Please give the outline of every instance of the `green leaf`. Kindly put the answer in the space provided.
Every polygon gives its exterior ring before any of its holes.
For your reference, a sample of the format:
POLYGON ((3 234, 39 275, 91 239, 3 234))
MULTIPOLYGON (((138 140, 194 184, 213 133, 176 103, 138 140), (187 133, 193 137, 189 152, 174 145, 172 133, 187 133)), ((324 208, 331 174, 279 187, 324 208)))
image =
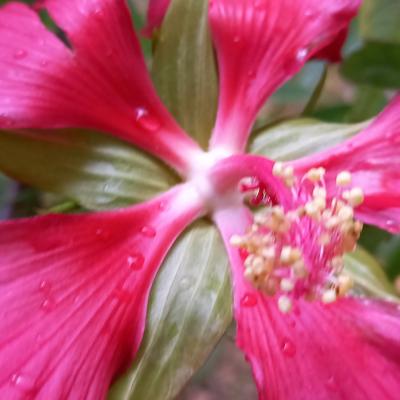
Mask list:
POLYGON ((191 376, 204 362, 231 322, 231 299, 228 260, 217 230, 208 221, 200 221, 186 231, 175 245, 164 263, 152 291, 148 320, 144 339, 133 366, 112 388, 109 396, 109 400, 165 400, 174 399, 191 376))
POLYGON ((363 5, 361 9, 359 21, 361 34, 365 39, 370 40, 392 42, 396 42, 400 43, 400 0, 364 0, 363 5))
POLYGON ((217 107, 217 76, 215 60, 209 31, 207 14, 208 6, 208 0, 173 0, 171 4, 162 27, 155 51, 152 71, 155 84, 159 94, 164 102, 183 128, 205 148, 208 142, 215 119, 217 107))
POLYGON ((341 71, 344 77, 356 83, 370 85, 386 89, 395 89, 400 88, 400 43, 387 43, 375 42, 369 41, 363 47, 350 55, 342 64, 341 71))
POLYGON ((306 64, 301 71, 297 74, 282 87, 273 95, 273 100, 278 103, 282 103, 286 105, 289 102, 293 102, 297 103, 300 101, 307 101, 318 84, 324 72, 324 62, 313 61, 306 64))
POLYGON ((6 177, 0 173, 0 219, 9 217, 9 213, 11 208, 12 208, 12 204, 10 204, 14 199, 16 192, 15 183, 10 180, 6 177))
POLYGON ((358 87, 354 103, 349 114, 346 118, 348 122, 357 122, 364 121, 377 115, 384 107, 387 103, 387 99, 384 90, 371 86, 363 85, 358 87))
POLYGON ((108 136, 95 132, 90 132, 79 130, 60 130, 35 132, 29 131, 9 133, 4 131, 0 132, 0 169, 16 179, 45 191, 58 193, 75 200, 81 205, 90 209, 99 209, 123 206, 148 199, 165 190, 177 182, 178 178, 169 171, 164 165, 130 145, 108 136))
POLYGON ((345 271, 351 276, 354 281, 356 286, 355 289, 360 291, 364 294, 385 299, 386 300, 399 302, 400 300, 396 295, 394 288, 388 279, 383 269, 376 259, 371 254, 359 247, 358 247, 356 251, 345 256, 345 271))
POLYGON ((365 127, 368 123, 352 124, 354 125, 326 123, 311 119, 296 119, 276 125, 259 133, 254 139, 250 146, 251 152, 262 155, 275 160, 283 160, 281 161, 293 160, 330 147, 343 141, 351 137, 356 134, 365 127))

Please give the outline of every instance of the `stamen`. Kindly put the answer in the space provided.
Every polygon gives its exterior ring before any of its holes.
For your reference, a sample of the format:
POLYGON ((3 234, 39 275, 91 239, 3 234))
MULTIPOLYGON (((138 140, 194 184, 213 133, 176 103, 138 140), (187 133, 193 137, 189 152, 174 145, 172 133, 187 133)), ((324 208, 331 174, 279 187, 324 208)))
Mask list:
MULTIPOLYGON (((363 225, 354 218, 354 208, 362 204, 364 197, 363 189, 356 187, 348 187, 344 192, 342 188, 351 184, 351 173, 346 171, 339 172, 336 180, 337 194, 328 196, 324 181, 325 168, 314 168, 307 172, 302 179, 296 180, 292 167, 279 162, 274 165, 273 174, 282 180, 293 192, 293 207, 272 206, 265 203, 266 208, 255 216, 253 224, 243 236, 233 235, 230 241, 233 246, 238 247, 244 257, 244 276, 254 287, 269 296, 277 296, 277 305, 281 312, 287 313, 292 310, 294 300, 301 298, 311 301, 320 301, 325 304, 335 302, 338 297, 346 296, 353 286, 352 279, 343 273, 343 253, 354 250, 361 233, 363 225)), ((255 192, 257 196, 263 190, 263 197, 267 196, 265 187, 261 185, 259 190, 255 192)), ((250 182, 255 182, 254 177, 250 182)))
POLYGON ((350 172, 346 171, 342 171, 337 175, 336 182, 337 186, 346 186, 351 184, 352 177, 350 172))

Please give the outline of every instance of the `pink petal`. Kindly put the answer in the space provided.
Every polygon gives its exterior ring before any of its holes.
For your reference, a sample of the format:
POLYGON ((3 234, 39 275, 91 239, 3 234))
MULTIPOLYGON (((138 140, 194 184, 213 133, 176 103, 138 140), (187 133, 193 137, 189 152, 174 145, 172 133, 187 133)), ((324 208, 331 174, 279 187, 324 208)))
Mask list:
POLYGON ((177 236, 199 214, 199 206, 185 186, 174 189, 156 200, 131 208, 102 213, 74 215, 54 215, 0 223, 0 325, 0 399, 27 399, 48 400, 52 399, 97 400, 105 398, 108 387, 115 376, 126 368, 138 349, 145 326, 146 308, 151 284, 163 258, 177 236))
POLYGON ((162 23, 168 9, 171 0, 149 0, 147 15, 147 22, 146 26, 143 31, 143 34, 148 37, 151 37, 154 31, 160 27, 162 23))
POLYGON ((243 233, 251 221, 245 209, 233 209, 229 211, 220 211, 215 217, 224 238, 233 266, 235 316, 237 323, 237 342, 251 364, 258 388, 260 400, 305 400, 310 398, 319 400, 346 399, 358 400, 371 399, 396 400, 400 390, 400 306, 359 299, 345 299, 329 305, 299 301, 292 314, 282 314, 277 308, 275 299, 266 297, 251 287, 243 278, 243 262, 237 249, 229 245, 229 239, 234 234, 243 233))
POLYGON ((10 3, 0 9, 0 129, 31 128, 89 127, 111 132, 118 137, 131 142, 158 156, 179 169, 184 165, 197 146, 177 125, 158 98, 149 77, 139 44, 132 27, 131 18, 124 0, 97 0, 77 1, 48 0, 44 3, 56 21, 65 31, 72 46, 71 50, 44 27, 36 13, 23 4, 10 3))
POLYGON ((260 108, 268 97, 280 86, 300 70, 307 61, 337 38, 338 34, 344 30, 355 15, 361 0, 236 0, 211 0, 209 14, 210 22, 219 62, 220 80, 220 97, 217 121, 212 140, 213 147, 221 147, 235 152, 244 150, 252 124, 260 108))
POLYGON ((341 171, 346 170, 352 173, 352 186, 362 187, 365 194, 365 202, 357 209, 359 218, 368 223, 373 224, 393 232, 400 232, 400 171, 398 167, 400 163, 400 96, 397 96, 392 102, 373 122, 369 127, 351 139, 329 150, 292 162, 299 176, 314 166, 321 166, 327 168, 326 181, 330 193, 334 193, 336 175, 341 171))

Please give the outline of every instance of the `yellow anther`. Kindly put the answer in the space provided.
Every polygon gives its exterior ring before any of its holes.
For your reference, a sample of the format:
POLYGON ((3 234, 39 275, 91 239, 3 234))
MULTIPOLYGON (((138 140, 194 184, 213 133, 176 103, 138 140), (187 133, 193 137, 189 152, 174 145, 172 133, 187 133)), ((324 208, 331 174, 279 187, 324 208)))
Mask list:
POLYGON ((317 218, 319 215, 319 210, 316 204, 312 201, 305 203, 305 212, 309 217, 313 218, 317 218))
POLYGON ((339 296, 343 296, 346 294, 353 288, 354 284, 353 280, 347 275, 343 274, 338 277, 338 292, 339 296))
POLYGON ((274 176, 281 177, 283 175, 284 167, 283 163, 281 162, 276 162, 273 167, 272 172, 274 176))
POLYGON ((319 238, 318 243, 323 246, 325 246, 329 244, 331 240, 331 236, 327 233, 323 233, 319 238))
POLYGON ((328 229, 333 229, 337 227, 340 223, 339 217, 333 216, 332 217, 328 218, 325 223, 325 227, 328 229))
POLYGON ((268 295, 272 296, 275 295, 278 289, 278 282, 275 278, 269 277, 268 277, 262 281, 260 287, 262 291, 268 295))
POLYGON ((350 205, 354 207, 356 207, 362 204, 364 200, 364 193, 362 189, 358 187, 354 187, 356 188, 351 189, 348 200, 350 205))
POLYGON ((290 298, 286 296, 280 296, 278 300, 278 307, 281 312, 285 314, 290 312, 292 309, 292 302, 290 298))
POLYGON ((320 167, 321 168, 313 168, 309 170, 306 174, 306 178, 313 182, 317 182, 322 180, 326 172, 324 168, 320 167))
POLYGON ((298 260, 291 267, 294 274, 297 278, 305 278, 308 274, 308 272, 303 261, 304 260, 298 260))
POLYGON ((283 176, 286 178, 292 178, 294 175, 294 170, 293 166, 285 166, 283 172, 283 176))
POLYGON ((335 302, 337 298, 337 294, 335 290, 334 289, 330 289, 323 292, 321 299, 323 303, 327 304, 335 302))
POLYGON ((350 172, 346 171, 343 171, 339 173, 336 178, 336 182, 337 186, 346 186, 350 184, 351 184, 352 177, 350 172))
POLYGON ((267 216, 264 214, 256 214, 254 217, 254 223, 258 225, 264 225, 267 221, 267 216))
POLYGON ((353 211, 352 207, 348 206, 344 206, 339 210, 338 215, 339 219, 342 221, 347 221, 352 219, 354 215, 354 211, 353 211))
POLYGON ((313 191, 313 197, 318 198, 326 198, 327 194, 326 189, 321 187, 315 187, 313 191))
POLYGON ((359 235, 360 235, 363 229, 363 223, 359 221, 355 221, 354 224, 354 231, 359 235))
POLYGON ((269 260, 271 260, 275 259, 276 253, 276 251, 274 247, 272 246, 265 248, 262 251, 262 256, 269 260))
POLYGON ((260 274, 264 272, 266 268, 265 269, 265 264, 263 258, 259 256, 255 256, 257 257, 254 257, 251 264, 251 268, 257 273, 260 274))
POLYGON ((294 285, 295 286, 293 281, 289 279, 285 278, 283 278, 280 283, 280 287, 282 291, 286 292, 290 292, 294 289, 294 285))
POLYGON ((251 268, 246 268, 244 272, 244 276, 246 279, 247 280, 252 283, 255 283, 256 279, 256 276, 254 272, 251 268))
POLYGON ((244 240, 242 236, 237 235, 233 235, 230 239, 230 244, 235 247, 239 247, 243 245, 244 244, 244 240))
POLYGON ((315 197, 313 201, 313 202, 315 206, 318 210, 318 211, 322 211, 325 210, 326 206, 326 199, 323 197, 315 197))
POLYGON ((291 258, 292 250, 291 246, 283 246, 280 256, 280 262, 283 264, 288 264, 291 262, 291 258))
POLYGON ((350 196, 350 190, 347 190, 342 193, 342 198, 346 200, 347 201, 349 200, 350 196))
POLYGON ((289 246, 283 246, 281 251, 280 258, 280 262, 285 265, 291 264, 301 259, 302 255, 301 251, 297 248, 296 248, 289 246))

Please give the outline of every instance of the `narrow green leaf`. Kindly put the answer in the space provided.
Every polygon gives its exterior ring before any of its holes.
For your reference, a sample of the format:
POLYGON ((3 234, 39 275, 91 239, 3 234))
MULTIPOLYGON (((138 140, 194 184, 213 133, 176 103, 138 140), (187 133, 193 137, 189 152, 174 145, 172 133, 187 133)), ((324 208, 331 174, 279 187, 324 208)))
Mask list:
POLYGON ((217 230, 208 221, 201 221, 190 227, 175 245, 164 263, 153 288, 145 336, 141 348, 132 368, 112 386, 109 400, 167 400, 175 398, 187 381, 206 359, 231 322, 231 299, 228 260, 217 230))
POLYGON ((400 43, 400 27, 399 23, 400 19, 400 0, 363 0, 363 5, 361 9, 359 20, 361 34, 364 39, 391 42, 396 42, 400 43))
POLYGON ((341 71, 344 77, 356 83, 370 85, 386 89, 396 89, 400 88, 400 43, 387 43, 375 42, 369 41, 363 47, 350 55, 342 64, 341 71))
POLYGON ((269 157, 271 159, 284 161, 296 159, 330 147, 341 142, 346 139, 351 137, 357 133, 365 127, 367 123, 353 124, 355 125, 326 123, 311 119, 298 119, 282 123, 274 126, 258 134, 254 139, 250 146, 251 152, 269 157))
POLYGON ((217 76, 216 67, 208 25, 207 11, 208 7, 208 0, 173 0, 171 4, 162 27, 155 51, 152 71, 157 90, 164 102, 183 128, 190 134, 205 148, 207 145, 214 122, 217 108, 217 76))
POLYGON ((167 167, 130 145, 108 136, 95 132, 90 132, 79 130, 61 130, 53 131, 8 133, 4 131, 0 132, 0 170, 20 181, 43 190, 61 194, 76 201, 81 205, 90 209, 99 209, 123 206, 148 199, 165 190, 177 182, 177 177, 168 171, 167 167))
POLYGON ((354 281, 356 286, 355 289, 360 291, 364 294, 385 299, 387 300, 400 302, 400 299, 396 296, 394 288, 388 279, 383 269, 376 259, 371 254, 359 247, 356 251, 345 256, 345 271, 351 276, 354 281))

